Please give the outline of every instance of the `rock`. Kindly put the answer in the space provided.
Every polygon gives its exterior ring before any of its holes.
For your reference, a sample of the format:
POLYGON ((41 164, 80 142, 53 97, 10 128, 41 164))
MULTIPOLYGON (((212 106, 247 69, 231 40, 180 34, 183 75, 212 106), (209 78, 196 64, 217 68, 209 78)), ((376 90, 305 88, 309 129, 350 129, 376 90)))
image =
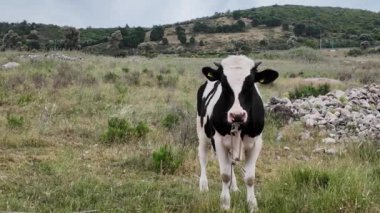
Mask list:
POLYGON ((12 69, 17 67, 21 65, 20 64, 16 62, 9 62, 7 63, 2 65, 2 68, 5 69, 12 69))
POLYGON ((328 148, 330 149, 326 149, 325 152, 327 154, 331 155, 335 155, 337 152, 338 151, 334 148, 328 148))
POLYGON ((310 128, 314 127, 314 126, 316 122, 311 118, 310 118, 306 120, 305 123, 306 127, 310 128))
POLYGON ((280 132, 278 132, 277 135, 276 140, 277 142, 281 141, 281 140, 283 137, 282 133, 280 132))
POLYGON ((324 153, 325 152, 325 148, 317 148, 313 150, 312 153, 324 153))
POLYGON ((311 132, 305 131, 307 132, 302 132, 300 135, 300 139, 303 140, 307 140, 311 138, 310 133, 311 132))
POLYGON ((332 138, 329 137, 327 138, 322 139, 322 142, 326 144, 332 144, 336 143, 336 140, 332 138))
POLYGON ((288 146, 284 146, 284 150, 286 151, 290 151, 290 148, 288 146))

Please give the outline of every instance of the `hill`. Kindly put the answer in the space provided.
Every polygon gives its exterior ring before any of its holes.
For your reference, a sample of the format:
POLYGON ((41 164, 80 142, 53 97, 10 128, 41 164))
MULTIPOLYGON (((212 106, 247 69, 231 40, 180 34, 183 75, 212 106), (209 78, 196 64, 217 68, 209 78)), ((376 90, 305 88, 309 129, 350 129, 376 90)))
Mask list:
POLYGON ((3 46, 7 45, 6 34, 12 29, 19 37, 11 47, 22 49, 64 49, 81 48, 86 52, 114 54, 124 54, 181 53, 211 53, 250 52, 255 50, 274 49, 287 49, 299 46, 308 46, 314 48, 359 47, 378 46, 380 39, 380 13, 363 10, 332 7, 318 7, 291 5, 274 6, 254 8, 246 10, 228 11, 224 13, 217 13, 210 17, 205 17, 174 24, 163 25, 150 28, 131 28, 127 25, 123 27, 109 28, 90 28, 77 29, 80 36, 73 42, 68 42, 70 36, 65 36, 65 28, 53 25, 49 25, 23 22, 19 23, 0 23, 0 34, 3 46), (40 46, 33 46, 28 37, 32 30, 37 30, 40 46), (105 43, 113 43, 111 34, 120 29, 121 36, 114 41, 114 45, 105 45, 105 43), (68 48, 67 43, 74 43, 75 46, 68 48), (112 47, 111 50, 106 50, 102 47, 112 47), (144 42, 150 42, 144 45, 137 46, 144 42))

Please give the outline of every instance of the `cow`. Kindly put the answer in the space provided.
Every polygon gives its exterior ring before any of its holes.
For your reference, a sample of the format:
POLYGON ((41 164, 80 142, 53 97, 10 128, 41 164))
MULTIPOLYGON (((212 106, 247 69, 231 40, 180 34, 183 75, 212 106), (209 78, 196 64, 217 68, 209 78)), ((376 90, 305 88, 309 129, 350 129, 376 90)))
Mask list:
POLYGON ((241 55, 234 55, 223 59, 220 64, 216 63, 217 69, 209 67, 203 67, 202 72, 208 80, 198 89, 197 98, 197 133, 199 141, 198 154, 201 170, 199 181, 199 185, 200 191, 208 191, 208 182, 206 174, 207 156, 207 151, 210 141, 216 154, 219 164, 222 183, 222 190, 220 198, 222 208, 226 210, 230 208, 230 191, 238 191, 236 179, 233 169, 233 163, 242 159, 242 153, 244 153, 245 161, 244 169, 245 171, 244 179, 247 189, 247 202, 250 212, 257 210, 257 201, 254 193, 255 171, 256 162, 262 147, 262 133, 264 126, 264 108, 260 93, 255 83, 267 84, 273 82, 278 76, 278 72, 270 69, 266 69, 260 72, 257 69, 261 62, 256 63, 248 57, 241 55))

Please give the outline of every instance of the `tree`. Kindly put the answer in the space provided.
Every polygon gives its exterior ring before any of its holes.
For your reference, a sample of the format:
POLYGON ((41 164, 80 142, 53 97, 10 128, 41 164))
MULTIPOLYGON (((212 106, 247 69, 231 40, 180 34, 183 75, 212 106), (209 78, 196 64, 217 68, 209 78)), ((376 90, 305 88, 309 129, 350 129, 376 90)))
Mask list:
POLYGON ((28 50, 34 50, 32 49, 39 50, 40 48, 40 44, 39 40, 38 31, 36 30, 31 30, 29 35, 27 37, 26 43, 28 50))
POLYGON ((306 28, 305 24, 301 23, 297 23, 299 24, 296 24, 293 30, 293 31, 296 36, 300 36, 304 34, 306 28))
POLYGON ((13 49, 17 47, 18 47, 19 43, 21 40, 20 36, 12 30, 9 30, 8 33, 5 34, 3 38, 3 47, 6 49, 13 49))
POLYGON ((118 30, 116 31, 111 34, 110 41, 111 47, 115 49, 119 49, 120 43, 123 39, 123 38, 122 34, 120 30, 118 30))
POLYGON ((145 31, 143 28, 139 27, 135 28, 131 28, 127 30, 125 28, 123 36, 123 41, 122 43, 124 47, 136 48, 140 43, 144 42, 145 36, 145 31))
POLYGON ((282 23, 282 31, 289 31, 289 24, 287 23, 282 23))
POLYGON ((164 28, 161 26, 153 26, 153 27, 150 34, 150 40, 153 41, 158 41, 162 40, 162 39, 164 35, 164 28))
POLYGON ((187 42, 186 34, 185 33, 185 29, 180 26, 177 26, 175 29, 177 36, 178 40, 182 43, 180 44, 186 44, 187 42))
POLYGON ((168 39, 165 37, 163 38, 162 39, 162 44, 164 45, 168 45, 169 43, 168 39))
POLYGON ((65 38, 64 43, 64 48, 68 50, 72 50, 80 48, 79 47, 79 41, 80 35, 79 30, 73 27, 64 27, 64 34, 65 38))
POLYGON ((241 11, 237 10, 235 11, 233 11, 232 14, 233 19, 237 20, 241 18, 242 14, 241 11))
POLYGON ((197 42, 196 41, 194 37, 195 36, 192 36, 189 41, 190 44, 193 45, 197 42))
POLYGON ((273 27, 280 26, 282 22, 282 20, 278 18, 274 17, 269 17, 265 19, 263 20, 265 21, 263 21, 266 26, 269 27, 273 27))

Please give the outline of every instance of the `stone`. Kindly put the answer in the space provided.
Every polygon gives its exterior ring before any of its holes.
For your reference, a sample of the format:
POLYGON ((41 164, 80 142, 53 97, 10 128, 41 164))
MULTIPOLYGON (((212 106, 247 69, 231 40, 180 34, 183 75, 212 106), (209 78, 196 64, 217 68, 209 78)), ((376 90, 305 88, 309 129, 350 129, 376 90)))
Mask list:
POLYGON ((332 138, 328 137, 323 139, 322 138, 322 142, 326 144, 332 144, 336 143, 336 140, 332 138))
POLYGON ((311 118, 310 118, 306 120, 305 123, 306 127, 310 128, 314 127, 314 126, 316 122, 311 118))
POLYGON ((16 62, 9 62, 7 63, 2 65, 2 68, 7 69, 12 69, 17 67, 21 65, 20 64, 16 62))
POLYGON ((326 149, 325 152, 325 153, 329 155, 333 155, 337 154, 337 150, 334 148, 328 148, 330 149, 326 149))
POLYGON ((284 150, 286 151, 290 151, 290 148, 288 146, 284 146, 284 150))
POLYGON ((314 153, 324 153, 325 152, 325 148, 316 148, 311 152, 314 153))

